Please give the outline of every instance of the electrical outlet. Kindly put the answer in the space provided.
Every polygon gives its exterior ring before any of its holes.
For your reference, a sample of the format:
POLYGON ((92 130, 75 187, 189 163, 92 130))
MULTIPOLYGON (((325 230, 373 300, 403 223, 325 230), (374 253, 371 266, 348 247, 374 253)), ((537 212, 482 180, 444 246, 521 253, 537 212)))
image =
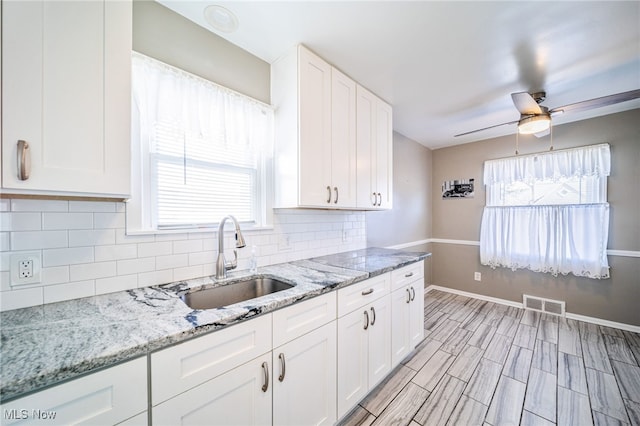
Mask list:
POLYGON ((41 282, 41 251, 34 251, 32 252, 18 252, 11 255, 11 285, 16 286, 26 284, 35 284, 41 282))
POLYGON ((481 281, 481 273, 479 272, 474 272, 474 280, 479 281, 481 281))
POLYGON ((287 234, 282 234, 280 237, 278 244, 278 249, 281 251, 287 251, 292 249, 291 242, 291 236, 287 234))

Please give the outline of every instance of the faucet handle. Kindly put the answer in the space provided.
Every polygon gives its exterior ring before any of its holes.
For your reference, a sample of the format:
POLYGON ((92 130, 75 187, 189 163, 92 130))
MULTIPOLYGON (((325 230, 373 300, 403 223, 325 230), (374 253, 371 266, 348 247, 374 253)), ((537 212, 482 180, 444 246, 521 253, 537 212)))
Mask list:
POLYGON ((225 267, 226 271, 227 270, 235 269, 237 267, 238 255, 237 250, 233 249, 234 255, 234 260, 232 261, 226 262, 225 267))

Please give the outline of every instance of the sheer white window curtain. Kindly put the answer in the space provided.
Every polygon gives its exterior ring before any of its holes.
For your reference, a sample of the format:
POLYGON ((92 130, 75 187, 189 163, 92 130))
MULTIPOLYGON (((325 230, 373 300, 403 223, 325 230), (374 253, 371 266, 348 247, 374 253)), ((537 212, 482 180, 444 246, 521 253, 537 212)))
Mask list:
POLYGON ((149 179, 141 190, 143 224, 143 228, 197 227, 214 224, 222 217, 232 213, 241 221, 260 225, 263 220, 265 206, 265 162, 271 157, 273 112, 270 107, 206 80, 142 55, 133 53, 133 72, 134 138, 139 138, 140 154, 139 163, 142 179, 149 179))
POLYGON ((552 152, 486 161, 484 167, 484 182, 487 188, 487 203, 484 209, 481 226, 480 247, 481 264, 493 267, 506 267, 514 270, 524 268, 534 271, 565 275, 570 273, 574 275, 600 279, 609 278, 609 267, 606 254, 609 223, 609 206, 606 199, 606 178, 610 173, 610 151, 608 143, 552 152))

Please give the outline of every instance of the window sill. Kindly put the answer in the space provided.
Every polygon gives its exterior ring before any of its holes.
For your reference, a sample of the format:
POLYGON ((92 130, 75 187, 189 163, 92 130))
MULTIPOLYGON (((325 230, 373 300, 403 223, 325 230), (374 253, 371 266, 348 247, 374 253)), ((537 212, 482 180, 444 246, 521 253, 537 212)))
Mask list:
MULTIPOLYGON (((138 230, 125 230, 126 235, 136 236, 145 235, 155 235, 186 234, 193 234, 202 233, 204 234, 217 233, 218 226, 213 227, 189 228, 160 229, 138 230)), ((267 231, 274 231, 274 225, 255 226, 247 227, 240 224, 241 231, 244 233, 267 231)), ((225 227, 225 232, 233 232, 234 229, 225 227)))

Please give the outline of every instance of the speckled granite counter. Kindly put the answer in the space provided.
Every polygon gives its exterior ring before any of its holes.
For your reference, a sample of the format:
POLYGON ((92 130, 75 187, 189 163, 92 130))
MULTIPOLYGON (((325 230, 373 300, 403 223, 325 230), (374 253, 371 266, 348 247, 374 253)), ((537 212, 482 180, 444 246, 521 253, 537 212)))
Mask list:
POLYGON ((73 378, 100 368, 116 364, 201 334, 209 332, 354 283, 424 259, 431 254, 374 248, 365 249, 260 268, 257 275, 276 278, 294 285, 291 289, 217 309, 192 310, 179 297, 190 290, 228 284, 251 276, 246 270, 230 274, 230 278, 221 283, 209 277, 50 304, 0 313, 0 401, 4 402, 45 387, 73 378))

